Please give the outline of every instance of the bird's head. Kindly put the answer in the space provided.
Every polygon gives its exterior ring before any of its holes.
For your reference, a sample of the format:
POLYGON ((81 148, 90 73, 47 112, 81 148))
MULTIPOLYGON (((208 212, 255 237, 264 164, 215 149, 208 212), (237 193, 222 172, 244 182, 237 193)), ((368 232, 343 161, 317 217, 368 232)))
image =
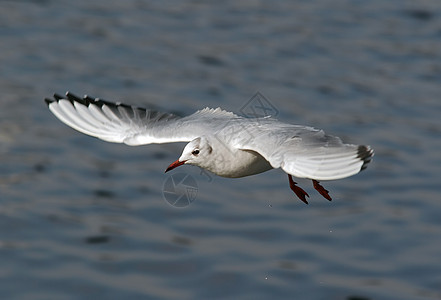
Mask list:
POLYGON ((203 136, 196 138, 187 144, 184 149, 179 159, 169 165, 165 172, 167 172, 175 168, 184 164, 188 164, 203 167, 211 160, 211 156, 213 149, 209 142, 207 138, 203 136))

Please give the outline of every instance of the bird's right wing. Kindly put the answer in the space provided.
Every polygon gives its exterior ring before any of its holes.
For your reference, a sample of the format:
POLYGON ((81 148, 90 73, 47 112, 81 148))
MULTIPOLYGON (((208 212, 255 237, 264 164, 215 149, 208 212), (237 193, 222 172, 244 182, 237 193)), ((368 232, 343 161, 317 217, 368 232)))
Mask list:
POLYGON ((65 97, 55 94, 53 99, 48 98, 44 99, 52 113, 65 124, 85 134, 110 142, 127 144, 131 146, 155 143, 188 142, 199 136, 218 130, 227 121, 238 116, 220 109, 212 109, 206 108, 186 117, 180 117, 176 115, 118 103, 114 103, 86 96, 82 98, 76 96, 68 92, 65 97))

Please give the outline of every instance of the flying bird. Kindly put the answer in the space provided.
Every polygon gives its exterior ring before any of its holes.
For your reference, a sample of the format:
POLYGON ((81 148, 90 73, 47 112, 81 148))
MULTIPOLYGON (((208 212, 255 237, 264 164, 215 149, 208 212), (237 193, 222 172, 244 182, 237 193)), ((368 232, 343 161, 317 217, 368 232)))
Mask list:
POLYGON ((133 146, 148 144, 156 144, 178 142, 188 142, 179 158, 168 166, 165 172, 185 164, 198 166, 222 177, 237 178, 261 173, 274 168, 280 168, 287 173, 290 188, 300 200, 307 204, 308 193, 296 184, 292 177, 312 179, 313 186, 326 200, 332 200, 328 192, 319 181, 342 179, 356 174, 365 169, 375 153, 370 146, 347 144, 343 143, 340 138, 326 134, 321 130, 306 126, 283 123, 271 117, 255 118, 248 118, 220 109, 205 108, 185 117, 120 103, 115 103, 87 96, 82 98, 68 92, 63 96, 57 94, 45 100, 51 112, 65 124, 83 133, 108 142, 123 143, 133 146))

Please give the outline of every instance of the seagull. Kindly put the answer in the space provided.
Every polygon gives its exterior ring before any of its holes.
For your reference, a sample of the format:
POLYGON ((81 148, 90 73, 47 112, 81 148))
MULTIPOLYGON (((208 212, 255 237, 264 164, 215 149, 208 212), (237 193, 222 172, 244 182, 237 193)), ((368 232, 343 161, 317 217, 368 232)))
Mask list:
POLYGON ((166 172, 184 164, 197 166, 222 177, 237 178, 253 175, 273 169, 280 168, 287 173, 290 188, 300 200, 307 204, 308 193, 296 184, 292 177, 311 179, 315 190, 327 200, 332 201, 328 191, 321 185, 319 181, 342 179, 356 174, 365 169, 375 153, 370 146, 347 144, 343 143, 340 138, 325 134, 323 130, 307 126, 287 124, 270 117, 248 118, 221 109, 205 108, 185 117, 181 117, 171 113, 166 113, 116 102, 111 102, 87 96, 79 97, 69 92, 63 96, 54 93, 53 98, 46 98, 45 102, 52 113, 65 124, 83 133, 108 142, 123 143, 132 146, 178 142, 188 142, 179 158, 167 167, 166 172))

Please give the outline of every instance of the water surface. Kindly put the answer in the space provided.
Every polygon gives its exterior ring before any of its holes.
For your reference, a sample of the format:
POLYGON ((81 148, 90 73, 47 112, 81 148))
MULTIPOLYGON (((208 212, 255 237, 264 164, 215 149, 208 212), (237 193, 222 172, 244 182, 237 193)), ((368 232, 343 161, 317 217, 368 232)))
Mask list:
POLYGON ((177 299, 441 299, 440 237, 441 233, 440 169, 441 99, 441 4, 436 0, 423 2, 393 1, 298 1, 294 2, 228 1, 209 3, 190 1, 1 1, 0 6, 0 258, 0 297, 6 299, 82 299, 86 298, 177 299), (314 191, 309 181, 297 180, 311 196, 308 207, 299 201, 289 188, 286 176, 280 169, 241 179, 223 179, 186 165, 175 171, 192 176, 197 184, 197 196, 187 208, 174 208, 164 200, 162 189, 169 175, 162 171, 179 156, 184 144, 133 147, 107 143, 82 135, 62 124, 48 112, 42 98, 67 91, 138 105, 150 105, 185 115, 206 106, 240 112, 257 91, 273 105, 278 118, 289 123, 313 125, 352 143, 370 144, 377 152, 368 170, 348 179, 323 183, 335 200, 328 202, 314 191))

